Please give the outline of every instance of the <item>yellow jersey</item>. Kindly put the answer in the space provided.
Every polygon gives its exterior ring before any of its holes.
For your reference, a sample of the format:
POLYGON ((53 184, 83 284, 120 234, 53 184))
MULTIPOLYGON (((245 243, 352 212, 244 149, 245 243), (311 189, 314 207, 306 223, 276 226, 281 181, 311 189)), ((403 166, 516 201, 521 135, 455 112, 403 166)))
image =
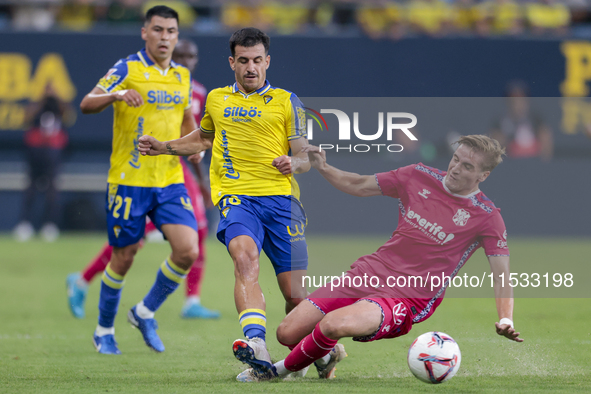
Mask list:
POLYGON ((299 188, 293 176, 281 174, 272 164, 275 158, 289 153, 290 148, 289 141, 306 136, 306 113, 302 103, 294 93, 278 88, 272 87, 266 80, 264 86, 257 90, 247 94, 239 90, 237 84, 212 90, 207 96, 205 113, 201 122, 201 130, 205 133, 215 133, 210 170, 211 194, 213 203, 217 204, 224 195, 268 196, 277 195, 292 195, 299 199, 299 188))
POLYGON ((135 90, 142 96, 144 104, 137 108, 130 107, 123 101, 113 102, 114 114, 112 150, 108 179, 108 183, 140 187, 165 187, 169 185, 184 182, 183 172, 178 156, 162 155, 155 157, 141 156, 137 149, 139 137, 145 134, 151 135, 161 141, 165 141, 179 138, 185 110, 191 107, 191 77, 188 69, 172 61, 168 69, 162 71, 147 55, 144 48, 139 52, 117 62, 98 83, 97 87, 108 93, 131 89, 135 90))

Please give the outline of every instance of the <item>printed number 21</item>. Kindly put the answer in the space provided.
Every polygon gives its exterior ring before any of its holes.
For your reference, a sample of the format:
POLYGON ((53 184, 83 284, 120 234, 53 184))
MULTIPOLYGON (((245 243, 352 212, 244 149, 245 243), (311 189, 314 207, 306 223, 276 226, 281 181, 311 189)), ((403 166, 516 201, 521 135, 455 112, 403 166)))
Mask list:
POLYGON ((132 202, 132 198, 130 197, 125 197, 124 200, 121 196, 117 195, 115 201, 115 206, 113 210, 113 217, 118 219, 120 215, 118 211, 121 207, 121 206, 125 201, 125 205, 124 216, 123 215, 124 220, 128 220, 129 218, 130 211, 132 202))

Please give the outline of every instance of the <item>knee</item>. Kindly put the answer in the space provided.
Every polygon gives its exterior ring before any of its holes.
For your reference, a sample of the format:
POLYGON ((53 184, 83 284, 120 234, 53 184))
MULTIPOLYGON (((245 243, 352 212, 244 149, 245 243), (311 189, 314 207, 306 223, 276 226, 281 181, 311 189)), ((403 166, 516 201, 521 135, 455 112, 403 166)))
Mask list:
POLYGON ((194 261, 195 261, 198 259, 199 255, 199 249, 197 245, 193 245, 187 253, 187 259, 190 263, 192 265, 194 261))
POLYGON ((290 328, 290 324, 289 326, 284 320, 278 327, 276 333, 277 341, 284 345, 295 345, 302 339, 298 337, 298 333, 294 330, 290 328))
POLYGON ((184 269, 189 269, 192 265, 195 260, 199 257, 199 250, 197 245, 190 245, 183 249, 177 254, 175 254, 175 264, 184 269))
POLYGON ((124 247, 114 247, 112 253, 118 261, 128 263, 132 263, 137 252, 139 248, 138 244, 131 245, 124 247))
POLYGON ((138 247, 132 246, 121 248, 114 248, 113 253, 111 260, 111 268, 117 273, 123 275, 128 271, 132 264, 136 253, 137 253, 138 247))
POLYGON ((329 313, 325 317, 320 323, 320 328, 323 334, 327 337, 333 339, 339 339, 344 335, 342 335, 347 323, 346 321, 346 317, 335 316, 334 314, 329 313))

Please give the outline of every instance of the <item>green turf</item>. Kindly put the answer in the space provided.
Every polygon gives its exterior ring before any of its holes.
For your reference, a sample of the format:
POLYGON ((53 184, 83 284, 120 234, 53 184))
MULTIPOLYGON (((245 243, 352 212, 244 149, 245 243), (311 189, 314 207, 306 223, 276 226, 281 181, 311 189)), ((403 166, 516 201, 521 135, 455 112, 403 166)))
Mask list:
MULTIPOLYGON (((82 321, 71 317, 66 305, 65 278, 68 273, 81 269, 98 250, 104 241, 103 236, 67 236, 52 245, 37 241, 19 245, 6 236, 0 238, 0 392, 69 392, 174 393, 197 392, 458 392, 526 392, 549 391, 566 393, 591 390, 589 349, 591 345, 591 307, 588 299, 516 299, 515 321, 526 342, 518 344, 497 336, 494 331, 496 316, 494 298, 471 299, 447 298, 431 319, 417 326, 405 337, 366 344, 343 340, 350 357, 339 365, 336 380, 319 382, 312 369, 308 377, 297 381, 243 384, 233 380, 245 367, 232 357, 231 342, 241 336, 232 296, 234 270, 223 246, 210 239, 207 271, 202 296, 204 305, 221 310, 223 317, 217 321, 186 321, 179 318, 183 295, 181 291, 174 294, 157 314, 161 337, 166 347, 164 354, 153 353, 144 345, 140 334, 125 322, 125 314, 150 288, 159 264, 168 252, 168 244, 147 244, 138 256, 135 265, 128 275, 116 324, 116 334, 123 356, 106 356, 97 354, 91 344, 91 336, 96 324, 99 281, 91 285, 87 302, 87 317, 82 321), (462 365, 456 377, 442 385, 433 386, 425 384, 412 377, 406 365, 406 352, 413 338, 429 330, 444 331, 457 339, 462 351, 462 365)), ((571 255, 575 259, 591 255, 591 242, 587 241, 544 240, 511 240, 512 251, 525 266, 534 267, 544 261, 571 255)), ((384 239, 332 239, 309 237, 312 264, 320 265, 328 261, 352 262, 359 254, 373 251, 384 239)), ((270 352, 275 359, 284 358, 288 351, 274 340, 274 332, 283 315, 283 303, 269 263, 263 262, 260 281, 266 296, 270 352)), ((476 256, 469 264, 487 264, 482 256, 476 256)), ((565 270, 570 261, 558 261, 556 267, 565 270)))

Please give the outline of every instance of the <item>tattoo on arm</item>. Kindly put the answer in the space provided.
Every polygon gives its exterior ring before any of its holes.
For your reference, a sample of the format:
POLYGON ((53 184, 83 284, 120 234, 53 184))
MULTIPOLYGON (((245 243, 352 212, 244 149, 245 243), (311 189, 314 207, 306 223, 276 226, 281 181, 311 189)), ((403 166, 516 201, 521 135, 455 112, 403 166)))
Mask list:
POLYGON ((173 155, 177 155, 177 151, 172 149, 172 148, 168 142, 166 145, 166 146, 168 154, 173 155))

